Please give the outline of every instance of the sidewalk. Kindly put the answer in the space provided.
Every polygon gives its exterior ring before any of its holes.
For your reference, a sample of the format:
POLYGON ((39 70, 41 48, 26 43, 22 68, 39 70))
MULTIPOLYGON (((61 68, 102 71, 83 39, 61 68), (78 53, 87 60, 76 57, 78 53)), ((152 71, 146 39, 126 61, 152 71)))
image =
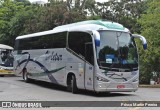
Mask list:
POLYGON ((149 85, 141 84, 138 86, 141 88, 160 88, 160 84, 153 85, 149 85))

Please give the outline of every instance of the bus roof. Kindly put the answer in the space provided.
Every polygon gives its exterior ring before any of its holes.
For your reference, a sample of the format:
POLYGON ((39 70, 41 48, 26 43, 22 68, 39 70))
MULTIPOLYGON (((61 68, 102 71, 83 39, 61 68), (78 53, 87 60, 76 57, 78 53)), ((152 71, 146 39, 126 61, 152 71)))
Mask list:
POLYGON ((42 32, 39 32, 31 34, 20 36, 19 36, 15 39, 21 39, 26 38, 39 36, 44 35, 51 34, 59 32, 70 31, 85 31, 100 30, 113 30, 120 31, 129 32, 129 30, 122 25, 118 23, 110 21, 98 20, 87 20, 89 21, 85 21, 74 23, 69 24, 55 27, 53 30, 46 31, 42 32))
POLYGON ((125 31, 126 29, 124 26, 118 23, 110 21, 102 20, 87 20, 89 21, 84 21, 70 24, 59 26, 54 28, 53 30, 63 30, 61 29, 66 30, 66 29, 71 30, 77 29, 81 30, 90 30, 88 29, 95 30, 103 29, 112 30, 116 30, 125 31))
POLYGON ((7 45, 1 44, 0 45, 0 49, 6 49, 13 50, 13 47, 7 45))

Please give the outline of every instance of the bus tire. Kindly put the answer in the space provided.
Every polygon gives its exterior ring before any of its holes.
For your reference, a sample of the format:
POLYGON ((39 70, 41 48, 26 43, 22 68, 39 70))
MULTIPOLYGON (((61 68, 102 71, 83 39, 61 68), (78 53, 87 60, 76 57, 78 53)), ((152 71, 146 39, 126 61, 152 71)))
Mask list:
POLYGON ((28 73, 26 69, 24 69, 23 72, 23 78, 26 83, 29 83, 30 81, 30 79, 28 77, 28 73))
POLYGON ((78 90, 76 82, 76 79, 74 75, 72 75, 70 79, 69 77, 69 82, 67 86, 67 89, 73 93, 73 94, 77 93, 78 90))

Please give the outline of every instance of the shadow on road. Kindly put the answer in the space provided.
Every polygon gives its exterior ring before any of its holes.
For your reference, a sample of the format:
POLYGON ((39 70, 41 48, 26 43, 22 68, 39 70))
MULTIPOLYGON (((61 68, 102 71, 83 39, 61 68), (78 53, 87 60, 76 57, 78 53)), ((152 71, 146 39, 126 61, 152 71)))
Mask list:
POLYGON ((0 74, 0 77, 17 77, 13 74, 0 74))
MULTIPOLYGON (((110 92, 112 93, 107 92, 103 92, 97 93, 92 91, 82 90, 78 90, 78 93, 77 94, 85 95, 89 96, 100 97, 117 97, 121 96, 119 97, 124 96, 124 97, 127 96, 134 96, 134 94, 131 94, 134 92, 110 92)), ((44 88, 51 89, 55 89, 53 90, 59 91, 68 92, 66 87, 65 87, 51 83, 48 82, 31 80, 31 82, 30 83, 35 85, 40 86, 44 88)), ((17 80, 23 82, 25 81, 22 80, 17 80)))

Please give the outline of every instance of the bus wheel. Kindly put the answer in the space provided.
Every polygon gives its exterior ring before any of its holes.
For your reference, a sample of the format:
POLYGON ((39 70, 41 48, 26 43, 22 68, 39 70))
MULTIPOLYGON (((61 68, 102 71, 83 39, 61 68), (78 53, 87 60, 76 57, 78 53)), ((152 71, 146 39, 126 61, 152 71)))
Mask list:
POLYGON ((26 83, 30 82, 30 78, 29 80, 28 75, 26 68, 24 71, 23 69, 23 78, 26 83))
POLYGON ((73 93, 73 94, 77 93, 77 89, 78 91, 76 83, 76 79, 74 75, 73 75, 67 80, 69 80, 68 84, 67 89, 73 93))

